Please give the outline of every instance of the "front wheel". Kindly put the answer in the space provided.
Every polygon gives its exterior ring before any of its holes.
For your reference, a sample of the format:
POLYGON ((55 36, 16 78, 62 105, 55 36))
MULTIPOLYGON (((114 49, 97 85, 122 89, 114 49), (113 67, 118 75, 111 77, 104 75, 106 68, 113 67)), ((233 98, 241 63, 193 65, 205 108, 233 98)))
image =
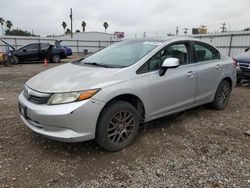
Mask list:
POLYGON ((118 151, 128 146, 134 139, 138 131, 139 125, 139 115, 136 109, 129 103, 121 100, 117 100, 112 102, 105 107, 100 116, 98 121, 96 133, 96 142, 103 148, 108 151, 118 151))
POLYGON ((14 64, 19 64, 20 63, 20 59, 16 56, 13 57, 14 61, 14 64))
POLYGON ((237 84, 240 84, 242 79, 239 77, 237 77, 237 84))
POLYGON ((231 92, 231 88, 230 84, 227 80, 223 80, 219 85, 216 92, 214 100, 211 104, 212 108, 219 110, 221 110, 225 108, 229 100, 231 92))

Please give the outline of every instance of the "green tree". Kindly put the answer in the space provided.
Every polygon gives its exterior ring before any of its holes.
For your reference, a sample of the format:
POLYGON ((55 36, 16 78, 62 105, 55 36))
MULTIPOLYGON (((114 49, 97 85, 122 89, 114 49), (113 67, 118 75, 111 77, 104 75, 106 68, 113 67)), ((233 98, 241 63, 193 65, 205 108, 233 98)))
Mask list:
POLYGON ((243 30, 244 31, 250 31, 250 27, 248 27, 243 30))
POLYGON ((11 29, 13 25, 11 21, 9 20, 7 20, 6 23, 6 27, 10 30, 11 29))
POLYGON ((80 30, 76 30, 76 33, 80 33, 80 30))
POLYGON ((62 25, 64 32, 65 34, 65 30, 67 26, 66 21, 65 23, 63 20, 62 25))
POLYGON ((82 31, 85 32, 86 24, 85 20, 84 22, 83 20, 81 24, 82 28, 82 31))
POLYGON ((30 32, 19 29, 12 29, 14 30, 7 29, 5 33, 7 34, 5 35, 16 36, 37 36, 35 35, 30 33, 30 32))
POLYGON ((6 21, 2 18, 0 18, 0 22, 2 30, 2 35, 4 35, 4 31, 3 26, 5 22, 6 21))
POLYGON ((104 21, 103 26, 105 29, 105 34, 106 32, 106 31, 109 26, 109 25, 106 21, 105 23, 104 21))

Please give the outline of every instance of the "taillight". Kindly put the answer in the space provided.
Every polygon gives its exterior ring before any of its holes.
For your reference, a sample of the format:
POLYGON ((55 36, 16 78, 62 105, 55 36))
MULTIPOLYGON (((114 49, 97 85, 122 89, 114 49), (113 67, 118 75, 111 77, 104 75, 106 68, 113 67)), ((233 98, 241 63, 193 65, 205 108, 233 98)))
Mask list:
POLYGON ((233 64, 236 66, 238 66, 238 63, 236 59, 232 58, 233 60, 233 64))

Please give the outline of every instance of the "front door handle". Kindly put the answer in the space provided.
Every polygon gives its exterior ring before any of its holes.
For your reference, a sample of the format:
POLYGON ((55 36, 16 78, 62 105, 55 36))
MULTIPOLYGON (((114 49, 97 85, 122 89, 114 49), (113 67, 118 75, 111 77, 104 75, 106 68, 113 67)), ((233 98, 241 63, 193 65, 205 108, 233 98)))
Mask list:
POLYGON ((195 73, 194 71, 190 71, 187 73, 187 77, 192 77, 190 78, 194 77, 195 73))

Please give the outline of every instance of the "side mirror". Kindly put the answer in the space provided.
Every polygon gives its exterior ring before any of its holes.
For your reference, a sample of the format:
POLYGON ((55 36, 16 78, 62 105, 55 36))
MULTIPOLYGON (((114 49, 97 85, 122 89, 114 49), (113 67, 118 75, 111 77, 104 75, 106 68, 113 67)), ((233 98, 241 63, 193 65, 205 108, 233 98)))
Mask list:
POLYGON ((27 52, 27 51, 24 47, 23 52, 27 52))
POLYGON ((174 58, 168 58, 164 60, 163 65, 162 63, 159 73, 160 76, 166 75, 165 74, 167 70, 168 69, 172 68, 176 68, 180 65, 179 60, 180 59, 174 58))
POLYGON ((246 48, 245 51, 245 52, 249 51, 250 48, 246 48))

